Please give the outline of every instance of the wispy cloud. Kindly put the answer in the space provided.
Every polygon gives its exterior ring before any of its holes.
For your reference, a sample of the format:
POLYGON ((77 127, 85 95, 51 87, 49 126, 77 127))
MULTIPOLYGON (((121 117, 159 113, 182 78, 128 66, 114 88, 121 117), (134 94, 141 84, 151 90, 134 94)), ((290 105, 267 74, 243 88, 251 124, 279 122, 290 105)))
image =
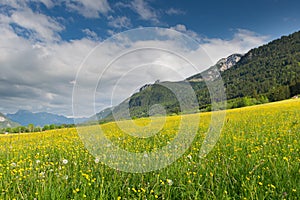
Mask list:
POLYGON ((66 7, 73 11, 77 12, 85 17, 90 18, 99 18, 100 16, 100 14, 107 14, 111 9, 109 4, 107 0, 65 0, 66 7))
POLYGON ((168 15, 184 15, 186 12, 180 9, 175 8, 171 8, 167 10, 164 12, 168 15))
POLYGON ((131 21, 128 17, 122 16, 115 17, 111 16, 109 16, 108 19, 109 20, 108 25, 111 27, 119 29, 124 28, 130 28, 132 26, 131 21))
POLYGON ((78 13, 79 14, 87 18, 98 18, 102 15, 106 15, 110 10, 111 12, 111 8, 107 0, 59 0, 61 1, 53 0, 2 0, 0 2, 4 5, 8 5, 13 8, 18 9, 29 8, 29 5, 33 3, 38 4, 44 4, 47 8, 51 8, 55 6, 65 6, 69 11, 78 13))
POLYGON ((88 39, 97 41, 100 40, 100 39, 97 34, 97 33, 87 28, 85 29, 83 29, 82 32, 86 34, 86 36, 88 39))
POLYGON ((0 18, 3 25, 9 25, 10 27, 15 29, 21 36, 24 32, 27 34, 23 35, 33 40, 44 42, 48 42, 59 41, 60 37, 58 33, 64 29, 64 26, 57 22, 55 19, 40 13, 34 12, 33 13, 32 9, 24 4, 19 4, 15 2, 10 2, 9 6, 14 9, 9 12, 0 14, 0 18))
POLYGON ((130 8, 139 15, 142 20, 151 21, 154 23, 158 23, 159 22, 159 18, 158 13, 155 9, 150 6, 146 0, 133 0, 132 2, 131 0, 130 8))

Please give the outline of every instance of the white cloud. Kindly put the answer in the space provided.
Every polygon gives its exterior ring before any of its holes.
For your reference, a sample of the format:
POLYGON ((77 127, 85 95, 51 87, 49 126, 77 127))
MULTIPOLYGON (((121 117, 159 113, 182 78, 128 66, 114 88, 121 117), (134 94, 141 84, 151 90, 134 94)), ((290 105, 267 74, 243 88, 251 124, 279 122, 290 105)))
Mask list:
POLYGON ((154 9, 144 0, 133 0, 130 5, 130 8, 138 14, 141 18, 141 19, 154 22, 155 23, 159 23, 158 14, 155 9, 154 9))
POLYGON ((77 12, 85 17, 90 18, 99 18, 100 16, 100 14, 102 14, 106 15, 111 9, 109 4, 107 0, 65 0, 66 7, 73 11, 77 12))
POLYGON ((183 33, 186 34, 194 39, 199 42, 201 41, 201 39, 199 35, 195 32, 191 30, 188 30, 184 24, 178 24, 170 28, 172 29, 183 33))
POLYGON ((109 30, 111 29, 107 30, 108 35, 110 35, 111 36, 116 34, 117 33, 113 30, 109 30))
POLYGON ((94 114, 94 109, 93 105, 95 91, 96 93, 96 112, 110 105, 115 105, 135 92, 143 85, 147 83, 153 83, 156 79, 173 81, 182 80, 204 70, 216 63, 220 58, 229 56, 230 54, 244 52, 265 42, 267 37, 257 35, 249 31, 239 30, 231 40, 213 39, 208 38, 201 44, 196 44, 190 40, 185 40, 186 37, 171 31, 162 30, 161 33, 158 28, 155 33, 147 32, 147 29, 138 29, 137 33, 128 32, 123 35, 117 35, 113 40, 103 44, 91 54, 81 71, 76 82, 79 86, 78 93, 80 93, 75 100, 78 106, 79 116, 84 115, 90 115, 94 114), (195 68, 185 61, 188 60, 195 64, 195 68), (164 36, 162 41, 159 36, 164 36), (150 38, 144 41, 143 38, 150 38), (141 40, 136 40, 137 36, 141 40), (240 37, 244 37, 243 41, 240 37), (85 77, 89 77, 88 81, 85 77), (97 89, 95 87, 99 84, 97 89))
POLYGON ((6 5, 16 9, 18 9, 22 8, 27 7, 27 2, 24 0, 25 1, 19 0, 0 0, 0 2, 2 5, 6 5))
POLYGON ((51 0, 27 0, 28 2, 32 1, 30 2, 43 3, 47 8, 51 8, 55 6, 58 2, 51 0))
POLYGON ((203 44, 201 44, 201 45, 211 57, 213 62, 217 62, 219 58, 222 58, 234 53, 245 53, 249 50, 265 43, 269 40, 268 36, 259 35, 251 31, 243 29, 237 29, 237 31, 234 35, 232 39, 226 40, 221 39, 217 38, 207 38, 203 39, 203 44))
POLYGON ((132 26, 131 24, 131 20, 127 17, 123 16, 119 16, 115 18, 116 17, 110 16, 109 15, 108 20, 109 20, 108 25, 114 28, 118 28, 119 29, 124 28, 128 28, 132 26))
POLYGON ((99 40, 100 40, 100 39, 97 34, 97 33, 87 28, 85 29, 83 29, 82 32, 85 33, 87 38, 93 40, 97 40, 95 41, 99 40))
POLYGON ((169 15, 183 15, 186 13, 180 9, 172 8, 169 9, 164 12, 169 15))
MULTIPOLYGON (((191 48, 182 48, 185 44, 181 36, 173 30, 178 30, 191 36, 198 37, 198 34, 188 29, 183 23, 172 27, 173 31, 163 31, 159 34, 159 29, 152 35, 142 31, 132 35, 131 39, 118 34, 110 42, 103 44, 101 49, 91 54, 85 65, 89 68, 81 73, 82 79, 75 81, 77 70, 83 60, 98 43, 95 39, 98 35, 90 29, 81 30, 86 34, 86 38, 70 41, 61 41, 57 34, 65 28, 54 19, 40 13, 35 13, 24 4, 11 0, 11 5, 19 8, 13 10, 8 14, 0 14, 0 71, 0 105, 5 105, 3 112, 13 112, 21 108, 29 108, 33 111, 48 111, 68 115, 72 114, 72 93, 74 84, 80 84, 82 93, 78 98, 83 101, 81 108, 82 112, 80 116, 90 114, 94 111, 91 104, 93 97, 85 95, 94 94, 97 81, 102 74, 100 86, 97 91, 97 105, 102 105, 96 108, 97 111, 110 105, 111 95, 114 90, 113 101, 114 105, 129 96, 141 86, 158 79, 163 80, 180 80, 194 74, 211 65, 220 58, 238 52, 244 52, 265 42, 266 38, 246 30, 237 30, 232 39, 228 40, 213 38, 203 38, 200 46, 195 45, 191 48), (16 24, 31 32, 29 32, 34 39, 30 40, 17 34, 12 24, 16 24), (137 50, 145 47, 149 49, 133 51, 115 62, 105 71, 105 66, 117 56, 129 50, 137 50), (180 52, 182 56, 197 63, 197 69, 192 68, 172 52, 180 52)), ((144 20, 158 20, 156 12, 149 7, 144 1, 136 0, 135 7, 131 4, 144 20)), ((90 17, 96 17, 109 11, 108 7, 102 11, 99 7, 92 8, 87 0, 82 11, 77 11, 75 7, 80 4, 73 3, 75 12, 84 12, 88 9, 92 9, 90 17)), ((127 21, 121 18, 110 19, 112 27, 125 26, 127 21), (119 20, 118 22, 111 22, 115 19, 119 20)))
POLYGON ((173 28, 178 31, 182 32, 186 32, 187 30, 185 25, 181 24, 177 24, 176 26, 172 27, 173 28))
POLYGON ((13 9, 6 13, 0 14, 1 24, 5 26, 9 25, 14 28, 17 33, 31 39, 35 41, 48 42, 59 41, 61 37, 57 34, 65 28, 54 19, 41 13, 33 12, 31 8, 27 5, 25 1, 5 1, 6 5, 13 9))
POLYGON ((106 15, 111 9, 109 4, 107 0, 59 0, 61 1, 53 0, 0 0, 0 4, 7 5, 15 9, 18 9, 29 8, 29 4, 34 3, 39 3, 44 4, 47 8, 51 8, 57 5, 61 5, 60 6, 64 5, 70 10, 68 11, 76 12, 83 16, 87 18, 99 18, 101 14, 102 15, 106 15))
POLYGON ((10 18, 11 19, 11 23, 15 23, 24 28, 32 31, 32 37, 35 39, 40 39, 44 41, 57 41, 61 39, 57 33, 64 29, 61 25, 51 18, 42 14, 37 13, 33 13, 30 9, 25 11, 17 11, 12 14, 10 18))

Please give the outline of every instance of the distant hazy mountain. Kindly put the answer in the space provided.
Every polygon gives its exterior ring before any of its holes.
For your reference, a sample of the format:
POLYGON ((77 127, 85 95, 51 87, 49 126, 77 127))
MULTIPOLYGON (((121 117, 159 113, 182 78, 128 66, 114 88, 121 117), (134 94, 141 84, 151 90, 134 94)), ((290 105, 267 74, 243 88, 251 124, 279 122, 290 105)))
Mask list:
MULTIPOLYGON (((107 108, 103 110, 96 114, 84 121, 83 122, 90 123, 97 122, 95 121, 100 121, 108 117, 108 116, 112 114, 112 109, 113 111, 114 107, 111 107, 107 108)), ((77 120, 76 122, 78 123, 77 120)))
MULTIPOLYGON (((17 122, 22 125, 25 126, 26 126, 29 124, 33 124, 36 126, 42 126, 52 124, 60 125, 61 124, 72 124, 74 123, 74 119, 73 118, 69 118, 62 115, 58 115, 45 112, 32 113, 32 112, 25 110, 20 110, 13 114, 7 114, 7 117, 13 121, 17 122)), ((81 118, 83 119, 76 119, 83 122, 87 119, 83 118, 81 118)))
POLYGON ((17 123, 12 121, 5 116, 4 114, 0 113, 0 128, 7 128, 19 126, 20 124, 17 123))

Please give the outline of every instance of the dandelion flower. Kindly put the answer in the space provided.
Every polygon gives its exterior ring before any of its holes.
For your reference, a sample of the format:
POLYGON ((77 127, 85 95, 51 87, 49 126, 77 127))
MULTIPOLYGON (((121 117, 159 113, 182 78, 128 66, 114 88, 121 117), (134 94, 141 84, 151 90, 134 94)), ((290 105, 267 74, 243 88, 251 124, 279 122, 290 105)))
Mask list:
POLYGON ((174 182, 170 179, 168 179, 166 180, 168 185, 171 186, 173 183, 174 182))

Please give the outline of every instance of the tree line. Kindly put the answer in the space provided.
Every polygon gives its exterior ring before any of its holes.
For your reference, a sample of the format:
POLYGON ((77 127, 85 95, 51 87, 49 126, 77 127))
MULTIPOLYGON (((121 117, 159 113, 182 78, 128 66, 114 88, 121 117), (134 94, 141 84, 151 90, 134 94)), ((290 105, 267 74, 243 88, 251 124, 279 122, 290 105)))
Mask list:
POLYGON ((45 125, 42 127, 38 126, 34 126, 34 124, 28 124, 28 126, 27 126, 9 127, 0 129, 0 133, 4 134, 5 133, 25 133, 36 132, 40 132, 50 130, 66 128, 71 128, 76 126, 73 124, 68 124, 54 125, 56 124, 45 125))

